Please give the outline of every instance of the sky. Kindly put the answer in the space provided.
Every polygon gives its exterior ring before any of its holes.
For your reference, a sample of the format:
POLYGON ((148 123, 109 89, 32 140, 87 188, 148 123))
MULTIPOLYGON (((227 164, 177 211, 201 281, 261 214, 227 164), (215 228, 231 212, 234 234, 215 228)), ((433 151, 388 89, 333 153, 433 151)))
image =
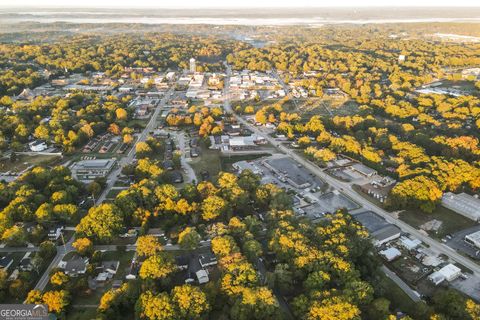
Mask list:
POLYGON ((28 6, 37 7, 111 7, 115 8, 138 7, 179 8, 206 8, 215 7, 219 8, 223 7, 227 8, 274 7, 333 7, 364 7, 375 6, 386 7, 390 6, 397 7, 401 6, 432 7, 451 7, 455 6, 464 7, 476 7, 480 6, 480 0, 399 0, 395 1, 383 0, 281 0, 176 0, 175 1, 169 0, 82 0, 80 1, 70 0, 0 0, 0 7, 24 7, 28 6))

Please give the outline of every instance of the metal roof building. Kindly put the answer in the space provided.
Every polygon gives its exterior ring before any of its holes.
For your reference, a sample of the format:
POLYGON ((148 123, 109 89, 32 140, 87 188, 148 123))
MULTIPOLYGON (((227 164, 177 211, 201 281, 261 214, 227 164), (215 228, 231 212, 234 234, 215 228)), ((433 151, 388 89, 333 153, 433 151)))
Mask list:
POLYGON ((361 174, 367 177, 370 177, 376 174, 377 172, 377 171, 371 168, 366 166, 361 163, 356 163, 352 165, 351 168, 361 174))
POLYGON ((476 221, 480 221, 480 200, 472 196, 465 193, 456 194, 448 192, 443 195, 442 200, 442 205, 447 208, 472 220, 476 221))
POLYGON ((387 222, 387 221, 375 213, 370 211, 358 213, 352 216, 359 222, 368 230, 375 240, 375 245, 380 246, 383 244, 398 238, 401 236, 401 230, 396 226, 387 222))

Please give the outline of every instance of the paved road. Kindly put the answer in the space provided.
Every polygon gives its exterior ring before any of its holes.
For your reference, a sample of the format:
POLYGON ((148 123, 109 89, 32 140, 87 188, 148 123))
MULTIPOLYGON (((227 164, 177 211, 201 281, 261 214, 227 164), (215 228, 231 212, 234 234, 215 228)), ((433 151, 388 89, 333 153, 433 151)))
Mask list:
MULTIPOLYGON (((95 247, 94 245, 94 250, 103 251, 116 251, 118 246, 121 246, 119 245, 96 245, 95 247)), ((181 250, 179 246, 180 245, 172 245, 168 246, 162 246, 162 250, 165 251, 172 251, 181 250)), ((127 244, 129 245, 125 245, 125 250, 128 251, 132 251, 136 250, 136 244, 127 244)))
MULTIPOLYGON (((289 96, 290 90, 289 86, 285 83, 276 70, 275 69, 272 73, 272 74, 278 81, 282 87, 285 92, 285 96, 289 96)), ((295 97, 291 97, 291 99, 295 106, 295 109, 298 109, 298 102, 296 98, 295 97)))
POLYGON ((101 195, 96 199, 95 204, 98 205, 103 202, 117 180, 121 172, 123 166, 127 165, 132 163, 135 157, 136 152, 135 147, 137 143, 145 141, 151 131, 155 129, 157 123, 157 119, 162 109, 166 104, 170 98, 172 92, 174 91, 175 85, 172 85, 168 91, 166 91, 164 96, 157 105, 155 110, 149 121, 143 131, 138 135, 136 140, 127 155, 120 160, 117 167, 110 173, 107 179, 107 185, 101 195))
MULTIPOLYGON (((367 200, 352 189, 351 185, 337 180, 324 172, 320 168, 314 164, 283 145, 270 136, 266 134, 250 123, 245 120, 241 117, 232 112, 229 101, 224 101, 225 110, 231 112, 238 121, 256 134, 263 137, 281 152, 289 156, 302 165, 317 176, 325 181, 340 192, 349 197, 362 206, 366 210, 372 211, 383 217, 386 221, 399 227, 402 231, 410 234, 428 245, 431 249, 444 254, 454 261, 461 264, 474 272, 475 276, 480 276, 480 265, 468 258, 460 254, 453 249, 431 238, 404 222, 395 217, 390 213, 367 200)), ((229 88, 228 84, 230 68, 227 68, 227 78, 225 81, 225 96, 229 97, 228 92, 229 88)))
POLYGON ((193 169, 189 163, 188 162, 186 156, 186 145, 185 132, 181 131, 180 132, 176 131, 169 131, 170 134, 175 136, 177 141, 178 147, 180 149, 181 155, 181 165, 186 175, 186 177, 185 181, 188 182, 198 181, 195 173, 193 169))
POLYGON ((389 278, 393 281, 409 296, 412 301, 416 302, 421 301, 419 294, 412 289, 400 278, 393 272, 384 265, 383 264, 381 268, 388 278, 389 278))
POLYGON ((229 113, 233 113, 230 102, 231 97, 230 96, 230 83, 229 85, 231 75, 232 73, 231 66, 226 63, 224 63, 224 64, 226 68, 226 76, 224 80, 224 88, 223 92, 224 100, 224 105, 223 105, 225 112, 229 113))
MULTIPOLYGON (((111 244, 113 245, 97 245, 93 246, 94 250, 103 251, 116 251, 119 245, 111 244)), ((183 250, 178 244, 174 244, 172 245, 163 245, 162 247, 162 251, 172 251, 183 250)), ((128 251, 132 251, 136 250, 137 245, 135 244, 127 244, 129 245, 125 245, 125 250, 128 251)), ((199 245, 199 247, 210 247, 211 244, 210 241, 201 241, 199 245)))
POLYGON ((21 252, 34 252, 39 251, 39 248, 37 247, 2 247, 4 248, 0 248, 0 253, 21 252))
POLYGON ((40 290, 43 291, 48 283, 50 279, 50 273, 52 269, 57 267, 60 262, 66 254, 74 250, 72 246, 73 241, 74 241, 73 237, 64 245, 66 246, 58 246, 57 249, 57 253, 37 283, 34 289, 40 290))

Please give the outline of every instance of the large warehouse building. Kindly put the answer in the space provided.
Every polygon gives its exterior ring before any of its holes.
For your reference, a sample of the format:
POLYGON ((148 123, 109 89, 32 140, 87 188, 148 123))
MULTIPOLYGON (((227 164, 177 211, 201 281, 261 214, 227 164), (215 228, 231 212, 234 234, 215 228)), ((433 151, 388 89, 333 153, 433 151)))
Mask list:
POLYGON ((443 195, 442 200, 442 205, 447 208, 472 220, 476 221, 480 221, 480 200, 472 196, 465 193, 456 194, 448 192, 443 195))
POLYGON ((371 211, 367 211, 365 212, 361 212, 353 215, 353 217, 365 227, 370 233, 374 239, 374 246, 380 246, 388 242, 396 239, 401 236, 401 230, 396 226, 387 222, 387 221, 375 213, 371 211))

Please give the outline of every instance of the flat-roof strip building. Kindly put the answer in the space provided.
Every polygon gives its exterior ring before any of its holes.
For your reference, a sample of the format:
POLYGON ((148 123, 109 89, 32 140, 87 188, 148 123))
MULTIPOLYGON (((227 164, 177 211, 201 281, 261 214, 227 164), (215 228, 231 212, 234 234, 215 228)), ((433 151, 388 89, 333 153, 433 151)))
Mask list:
POLYGON ((97 160, 84 160, 76 162, 71 168, 72 176, 76 179, 80 181, 91 181, 99 177, 106 177, 111 171, 116 163, 116 159, 99 159, 97 160))
POLYGON ((311 186, 311 182, 312 178, 306 170, 302 168, 292 159, 288 157, 281 157, 277 158, 270 158, 262 163, 269 169, 275 172, 277 175, 282 176, 293 186, 300 189, 304 189, 311 186))

